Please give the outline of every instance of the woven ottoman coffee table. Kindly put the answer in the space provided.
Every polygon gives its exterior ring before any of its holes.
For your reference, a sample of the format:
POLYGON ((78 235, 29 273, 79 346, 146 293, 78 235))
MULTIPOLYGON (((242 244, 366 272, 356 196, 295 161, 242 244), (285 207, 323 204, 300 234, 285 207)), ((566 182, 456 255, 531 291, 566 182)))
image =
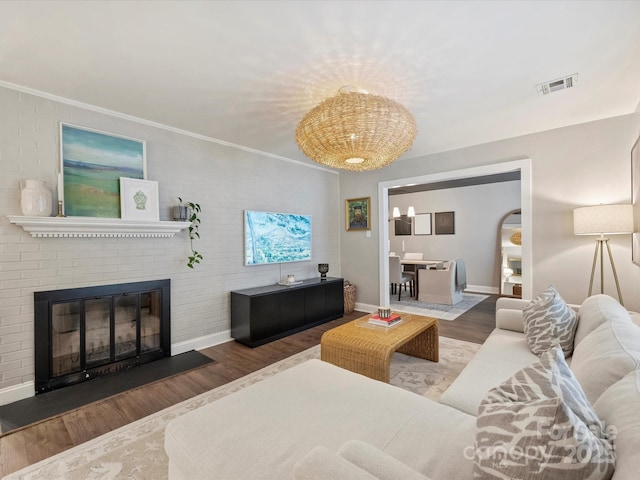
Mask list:
POLYGON ((321 339, 321 359, 335 365, 367 376, 388 383, 390 378, 389 369, 393 354, 397 352, 437 362, 439 361, 439 347, 438 320, 434 318, 416 315, 400 314, 404 318, 402 322, 392 327, 381 327, 368 324, 369 315, 332 329, 324 333, 321 339))

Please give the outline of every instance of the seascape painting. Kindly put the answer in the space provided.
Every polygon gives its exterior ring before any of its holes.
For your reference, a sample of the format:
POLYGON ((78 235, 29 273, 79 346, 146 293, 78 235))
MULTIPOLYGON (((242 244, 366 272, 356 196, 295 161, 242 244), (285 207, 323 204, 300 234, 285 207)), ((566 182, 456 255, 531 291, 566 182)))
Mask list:
POLYGON ((244 217, 245 255, 245 265, 253 265, 311 260, 311 217, 307 215, 276 213, 253 211, 245 211, 244 217))
POLYGON ((61 123, 61 157, 64 191, 64 213, 68 216, 76 216, 120 218, 120 177, 146 179, 146 165, 145 142, 129 138, 68 125, 61 123))

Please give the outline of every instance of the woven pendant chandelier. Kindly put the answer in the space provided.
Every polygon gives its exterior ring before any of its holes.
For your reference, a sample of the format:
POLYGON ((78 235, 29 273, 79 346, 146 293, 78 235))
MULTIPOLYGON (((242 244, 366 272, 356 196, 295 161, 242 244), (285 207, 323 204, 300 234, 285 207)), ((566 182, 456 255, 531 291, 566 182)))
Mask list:
POLYGON ((316 162, 330 167, 356 171, 373 170, 387 166, 395 160, 411 146, 417 132, 414 118, 406 108, 393 100, 377 95, 340 89, 337 95, 321 102, 303 117, 296 130, 296 142, 304 154, 316 162))

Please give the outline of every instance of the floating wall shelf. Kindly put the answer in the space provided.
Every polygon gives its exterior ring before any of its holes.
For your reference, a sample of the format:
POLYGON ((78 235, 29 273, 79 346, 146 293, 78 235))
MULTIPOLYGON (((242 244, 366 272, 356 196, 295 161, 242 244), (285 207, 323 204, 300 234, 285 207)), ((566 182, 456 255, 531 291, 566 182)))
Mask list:
POLYGON ((171 237, 182 230, 189 227, 190 222, 167 221, 149 221, 127 220, 112 218, 82 217, 52 217, 18 216, 6 216, 10 222, 21 227, 33 237, 171 237))

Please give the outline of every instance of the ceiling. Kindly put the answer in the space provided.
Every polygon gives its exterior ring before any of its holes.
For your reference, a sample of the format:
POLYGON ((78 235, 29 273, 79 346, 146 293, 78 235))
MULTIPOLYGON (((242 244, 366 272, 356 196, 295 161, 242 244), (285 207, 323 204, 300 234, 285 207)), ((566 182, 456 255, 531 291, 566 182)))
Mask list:
POLYGON ((6 1, 0 2, 0 85, 40 92, 118 112, 280 157, 308 162, 295 143, 295 125, 309 109, 345 85, 387 96, 405 105, 416 118, 418 133, 413 146, 402 158, 412 158, 443 151, 638 111, 640 96, 640 1, 262 1, 6 1), (539 96, 535 85, 578 72, 577 87, 539 96))

